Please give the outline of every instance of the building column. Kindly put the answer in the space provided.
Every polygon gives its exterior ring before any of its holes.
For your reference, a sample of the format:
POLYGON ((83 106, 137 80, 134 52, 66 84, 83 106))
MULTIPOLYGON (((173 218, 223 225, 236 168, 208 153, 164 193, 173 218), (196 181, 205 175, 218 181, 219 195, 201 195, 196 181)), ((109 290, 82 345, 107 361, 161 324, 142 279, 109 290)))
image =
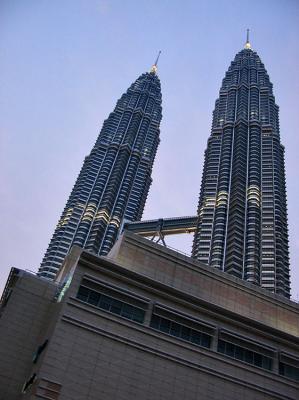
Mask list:
POLYGON ((155 301, 151 301, 148 306, 148 308, 145 313, 144 324, 144 325, 148 326, 150 325, 151 317, 153 312, 154 304, 155 306, 155 301))

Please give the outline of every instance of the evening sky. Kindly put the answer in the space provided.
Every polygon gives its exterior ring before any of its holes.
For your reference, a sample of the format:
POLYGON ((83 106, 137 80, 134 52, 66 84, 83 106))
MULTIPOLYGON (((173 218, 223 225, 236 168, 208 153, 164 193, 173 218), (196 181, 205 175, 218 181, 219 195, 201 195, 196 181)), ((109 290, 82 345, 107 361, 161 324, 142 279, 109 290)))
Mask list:
MULTIPOLYGON (((247 27, 251 30, 250 41, 264 63, 274 87, 275 100, 280 107, 281 140, 286 148, 286 168, 293 298, 299 300, 299 264, 298 161, 299 137, 298 121, 299 87, 299 2, 295 0, 180 0, 25 0, 0 0, 0 62, 1 208, 0 294, 5 283, 11 266, 37 271, 40 263, 85 157, 90 151, 104 120, 113 109, 118 98, 139 75, 150 68, 158 51, 162 50, 158 68, 163 98, 163 119, 161 125, 161 142, 154 165, 153 180, 144 214, 145 219, 196 214, 202 171, 204 152, 211 127, 212 113, 224 74, 235 55, 244 45, 247 27)), ((190 253, 192 235, 166 239, 171 246, 190 253)))

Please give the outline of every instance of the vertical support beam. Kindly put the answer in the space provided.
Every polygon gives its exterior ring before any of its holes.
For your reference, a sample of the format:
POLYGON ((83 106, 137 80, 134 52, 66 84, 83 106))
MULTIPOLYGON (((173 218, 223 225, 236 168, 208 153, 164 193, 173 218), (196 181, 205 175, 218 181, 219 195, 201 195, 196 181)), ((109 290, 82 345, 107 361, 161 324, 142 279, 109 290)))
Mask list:
POLYGON ((217 352, 218 347, 219 331, 220 331, 219 328, 216 328, 215 332, 212 338, 211 350, 215 352, 217 352))
POLYGON ((150 326, 151 317, 153 312, 154 304, 155 306, 155 301, 151 301, 149 304, 148 309, 147 309, 145 314, 144 325, 146 326, 150 326))

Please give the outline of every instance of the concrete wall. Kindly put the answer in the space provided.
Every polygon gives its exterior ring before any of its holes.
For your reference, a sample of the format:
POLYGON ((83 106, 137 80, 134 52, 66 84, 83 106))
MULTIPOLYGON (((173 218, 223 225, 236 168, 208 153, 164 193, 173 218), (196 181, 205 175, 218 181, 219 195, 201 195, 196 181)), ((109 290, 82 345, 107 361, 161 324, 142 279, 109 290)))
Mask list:
MULTIPOLYGON (((268 371, 228 357, 217 352, 215 345, 210 349, 199 347, 154 330, 149 325, 152 308, 157 303, 162 304, 188 316, 199 319, 215 326, 214 341, 223 328, 249 339, 299 357, 298 342, 292 343, 286 332, 278 330, 264 324, 266 331, 262 331, 262 325, 251 326, 245 318, 230 310, 230 302, 222 304, 220 300, 223 295, 216 292, 210 296, 210 303, 201 299, 196 303, 194 281, 192 277, 197 276, 200 284, 201 271, 193 271, 193 264, 184 271, 179 259, 174 263, 175 257, 163 251, 159 254, 159 246, 143 244, 143 257, 137 255, 141 254, 139 238, 134 252, 133 239, 128 243, 122 244, 117 254, 123 254, 121 262, 127 264, 127 269, 115 263, 115 259, 119 260, 115 252, 112 259, 98 258, 83 252, 75 269, 69 264, 67 270, 74 272, 72 282, 62 301, 62 305, 51 335, 49 344, 42 359, 36 368, 38 379, 32 390, 21 399, 98 400, 128 400, 132 399, 171 400, 193 399, 230 400, 250 399, 254 400, 297 399, 299 395, 297 383, 278 375, 277 364, 274 371, 268 371), (76 299, 77 292, 83 277, 91 279, 148 299, 149 303, 144 324, 138 324, 99 309, 76 299), (228 307, 222 309, 215 307, 215 303, 228 307), (127 259, 131 251, 137 258, 132 255, 127 259), (183 283, 180 285, 178 275, 183 283), (180 286, 179 290, 174 287, 180 286)), ((296 315, 296 307, 293 311, 291 304, 275 305, 276 300, 270 296, 269 305, 285 308, 296 315)), ((255 305, 256 293, 249 295, 245 289, 245 294, 252 300, 251 307, 255 305)), ((196 293, 208 295, 208 291, 202 284, 196 293)), ((237 290, 238 281, 229 287, 237 290)))
POLYGON ((11 289, 11 293, 6 305, 1 308, 0 329, 0 400, 14 400, 20 398, 21 390, 24 383, 28 378, 31 371, 33 355, 39 344, 39 337, 50 316, 51 310, 51 302, 54 296, 55 290, 54 284, 44 281, 29 273, 20 271, 18 276, 14 276, 14 285, 11 289))
POLYGON ((298 330, 298 305, 202 265, 132 234, 127 234, 120 240, 108 257, 96 257, 75 247, 60 272, 59 283, 68 282, 59 296, 53 301, 57 286, 29 274, 17 277, 12 294, 2 312, 0 320, 0 345, 1 349, 0 370, 0 400, 35 400, 39 399, 56 400, 196 400, 294 400, 299 398, 298 383, 278 374, 279 353, 287 354, 299 360, 299 337, 293 334, 298 330), (104 310, 78 299, 77 295, 82 279, 89 280, 94 287, 104 287, 124 297, 131 296, 146 301, 144 323, 138 323, 104 310), (209 326, 211 330, 212 343, 210 348, 202 347, 153 329, 150 325, 153 310, 159 305, 173 313, 209 326), (269 371, 229 357, 217 351, 218 336, 227 332, 252 344, 270 349, 273 354, 273 369, 269 371), (38 345, 47 339, 48 344, 36 364, 32 364, 32 356, 38 345), (22 384, 35 373, 36 379, 26 394, 21 395, 22 384))
POLYGON ((186 292, 204 300, 251 319, 289 334, 299 337, 299 305, 280 296, 273 294, 268 291, 210 267, 174 251, 157 245, 147 240, 129 232, 125 232, 108 256, 114 261, 133 271, 135 271, 181 291, 186 292))

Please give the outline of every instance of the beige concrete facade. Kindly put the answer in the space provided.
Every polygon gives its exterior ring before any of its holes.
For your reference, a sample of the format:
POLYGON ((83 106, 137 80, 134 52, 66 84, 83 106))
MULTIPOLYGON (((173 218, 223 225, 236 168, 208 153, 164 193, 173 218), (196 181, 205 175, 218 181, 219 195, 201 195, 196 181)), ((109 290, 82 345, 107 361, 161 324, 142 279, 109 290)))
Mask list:
POLYGON ((57 286, 47 281, 39 279, 35 275, 17 269, 13 269, 8 281, 9 285, 4 292, 6 298, 2 298, 0 313, 0 399, 5 400, 16 399, 20 398, 20 394, 24 383, 27 380, 32 368, 32 359, 38 343, 43 334, 44 327, 48 325, 48 318, 52 313, 53 301, 57 286))
POLYGON ((132 399, 173 400, 298 399, 299 393, 296 371, 299 367, 299 308, 297 304, 215 270, 133 234, 126 233, 120 239, 107 257, 96 257, 75 247, 62 268, 54 285, 27 273, 11 274, 3 299, 12 292, 6 304, 2 301, 0 324, 0 344, 1 348, 0 371, 6 368, 14 354, 15 369, 21 371, 15 376, 11 368, 0 374, 0 400, 54 399, 65 400, 128 400, 132 399), (16 355, 13 349, 20 338, 24 338, 20 348, 27 348, 16 355), (41 354, 32 363, 32 355, 39 345, 41 354), (20 318, 20 326, 17 330, 11 322, 20 318), (27 391, 21 395, 22 385, 27 382, 27 391), (22 312, 27 313, 22 319, 22 312))

